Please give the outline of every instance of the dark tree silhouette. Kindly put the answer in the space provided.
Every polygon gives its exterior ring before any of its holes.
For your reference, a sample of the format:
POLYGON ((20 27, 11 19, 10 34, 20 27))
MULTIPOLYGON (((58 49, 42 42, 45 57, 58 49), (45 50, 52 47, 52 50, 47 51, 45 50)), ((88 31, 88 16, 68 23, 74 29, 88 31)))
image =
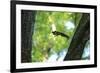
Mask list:
POLYGON ((32 44, 32 37, 33 31, 34 27, 33 29, 34 25, 35 19, 35 12, 33 11, 26 10, 22 10, 21 13, 21 61, 22 63, 27 62, 31 62, 31 58, 32 44))
POLYGON ((66 55, 64 59, 64 61, 69 60, 80 60, 82 57, 83 52, 86 42, 89 40, 90 36, 90 15, 87 13, 83 13, 82 17, 76 30, 73 37, 69 47, 68 49, 68 53, 66 55))

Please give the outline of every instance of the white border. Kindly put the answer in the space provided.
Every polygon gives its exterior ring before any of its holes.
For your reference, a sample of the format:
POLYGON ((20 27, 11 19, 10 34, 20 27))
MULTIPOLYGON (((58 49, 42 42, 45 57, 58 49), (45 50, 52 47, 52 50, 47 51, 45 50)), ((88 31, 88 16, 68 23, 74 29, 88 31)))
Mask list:
POLYGON ((92 9, 76 8, 62 7, 56 7, 46 6, 42 6, 28 5, 16 5, 16 67, 17 69, 24 68, 34 68, 47 67, 62 66, 68 66, 77 65, 81 65, 94 64, 94 42, 93 44, 94 40, 94 10, 92 9), (81 60, 77 61, 71 61, 57 62, 49 62, 35 63, 21 63, 21 11, 22 9, 27 10, 40 10, 44 11, 42 10, 51 11, 60 11, 75 12, 90 13, 90 44, 91 42, 90 46, 91 50, 90 48, 90 60, 86 60, 82 61, 84 60, 80 61, 81 60))

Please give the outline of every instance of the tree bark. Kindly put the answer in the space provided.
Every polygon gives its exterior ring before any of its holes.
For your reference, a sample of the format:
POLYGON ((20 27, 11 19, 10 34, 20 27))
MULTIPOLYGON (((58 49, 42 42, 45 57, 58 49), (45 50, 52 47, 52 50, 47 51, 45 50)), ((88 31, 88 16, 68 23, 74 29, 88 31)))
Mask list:
POLYGON ((90 36, 90 15, 87 13, 83 13, 82 17, 78 26, 75 32, 69 47, 68 50, 68 51, 64 59, 64 61, 69 60, 81 60, 85 45, 88 40, 89 40, 90 36))
POLYGON ((31 58, 32 42, 32 36, 34 28, 35 16, 35 12, 33 11, 26 10, 22 10, 21 13, 21 62, 23 63, 27 62, 31 62, 32 61, 31 58))

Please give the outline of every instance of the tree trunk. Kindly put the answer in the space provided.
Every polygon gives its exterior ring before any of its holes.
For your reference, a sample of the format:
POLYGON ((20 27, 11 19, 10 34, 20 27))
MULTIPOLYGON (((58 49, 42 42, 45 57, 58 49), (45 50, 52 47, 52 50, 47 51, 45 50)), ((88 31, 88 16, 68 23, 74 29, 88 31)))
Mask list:
POLYGON ((23 63, 27 62, 31 62, 32 61, 31 58, 32 42, 32 36, 34 27, 35 17, 35 12, 33 11, 26 10, 22 10, 21 13, 21 62, 23 63))
POLYGON ((83 57, 82 56, 86 42, 89 40, 90 36, 90 15, 87 13, 83 13, 82 17, 78 26, 73 37, 69 47, 68 49, 68 53, 66 55, 64 59, 64 61, 69 60, 79 60, 83 57))

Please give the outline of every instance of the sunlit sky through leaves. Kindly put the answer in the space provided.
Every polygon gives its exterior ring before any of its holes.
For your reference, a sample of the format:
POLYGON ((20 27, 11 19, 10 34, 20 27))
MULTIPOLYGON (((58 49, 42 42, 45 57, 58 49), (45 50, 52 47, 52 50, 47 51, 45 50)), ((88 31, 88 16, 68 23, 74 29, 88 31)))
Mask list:
POLYGON ((69 21, 65 23, 65 26, 68 30, 73 29, 75 28, 75 24, 73 22, 69 21))

